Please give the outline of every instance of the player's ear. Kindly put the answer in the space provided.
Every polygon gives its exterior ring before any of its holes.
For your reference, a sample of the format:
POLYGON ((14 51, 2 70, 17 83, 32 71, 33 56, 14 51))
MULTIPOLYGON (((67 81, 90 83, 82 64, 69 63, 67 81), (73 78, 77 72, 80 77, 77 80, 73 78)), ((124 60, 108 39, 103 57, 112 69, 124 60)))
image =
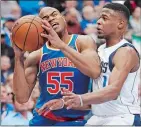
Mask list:
POLYGON ((125 21, 120 21, 118 24, 118 29, 123 29, 125 24, 125 21))
POLYGON ((66 16, 62 15, 63 20, 66 22, 65 17, 66 16))

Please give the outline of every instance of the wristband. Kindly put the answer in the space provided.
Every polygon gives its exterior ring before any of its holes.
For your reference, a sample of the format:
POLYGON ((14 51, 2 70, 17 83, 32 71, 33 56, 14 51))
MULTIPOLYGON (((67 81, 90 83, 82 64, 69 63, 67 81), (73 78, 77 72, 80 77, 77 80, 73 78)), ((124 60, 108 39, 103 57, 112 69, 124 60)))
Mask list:
POLYGON ((83 101, 81 95, 78 95, 78 96, 80 100, 80 105, 82 108, 83 104, 83 101))
POLYGON ((64 100, 65 99, 60 99, 62 100, 62 104, 61 109, 63 108, 65 104, 63 103, 65 103, 64 100))

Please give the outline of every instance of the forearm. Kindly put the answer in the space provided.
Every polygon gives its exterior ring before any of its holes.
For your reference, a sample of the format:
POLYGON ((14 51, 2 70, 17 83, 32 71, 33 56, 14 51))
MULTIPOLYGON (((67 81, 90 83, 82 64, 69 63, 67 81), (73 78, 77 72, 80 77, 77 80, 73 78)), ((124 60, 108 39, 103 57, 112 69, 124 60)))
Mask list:
POLYGON ((94 58, 86 56, 78 52, 70 47, 66 45, 65 44, 64 48, 61 49, 61 50, 64 54, 64 55, 68 57, 81 72, 93 78, 97 78, 99 76, 100 72, 100 66, 98 56, 92 57, 94 58))
POLYGON ((15 66, 14 71, 13 86, 14 93, 16 96, 16 98, 18 102, 23 103, 27 101, 28 101, 29 95, 30 97, 29 92, 29 87, 27 82, 25 76, 24 64, 20 61, 20 59, 15 58, 15 66))
POLYGON ((84 105, 97 104, 99 104, 109 101, 116 99, 118 95, 116 91, 117 91, 117 88, 111 85, 108 86, 102 89, 91 93, 84 94, 83 93, 82 98, 84 105))
POLYGON ((76 110, 91 110, 91 105, 83 105, 85 106, 74 108, 72 109, 76 110))

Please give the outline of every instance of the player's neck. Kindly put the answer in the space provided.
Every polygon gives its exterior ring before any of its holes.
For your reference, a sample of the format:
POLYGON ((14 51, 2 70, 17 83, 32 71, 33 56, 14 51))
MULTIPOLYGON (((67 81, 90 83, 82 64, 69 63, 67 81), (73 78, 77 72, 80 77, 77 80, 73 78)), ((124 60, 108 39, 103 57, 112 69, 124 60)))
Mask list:
POLYGON ((63 42, 67 44, 68 44, 71 38, 71 35, 69 35, 67 30, 65 28, 64 32, 63 32, 59 34, 58 35, 63 42))
POLYGON ((68 44, 69 43, 72 36, 67 33, 66 33, 62 36, 61 40, 65 43, 68 44))
MULTIPOLYGON (((64 33, 59 35, 58 33, 58 35, 63 42, 67 44, 69 44, 69 43, 71 39, 72 35, 69 35, 67 31, 65 32, 64 33)), ((48 46, 55 49, 57 48, 55 48, 51 45, 48 46)))
POLYGON ((110 47, 115 45, 120 42, 123 38, 124 37, 109 37, 111 38, 106 38, 106 47, 110 47))

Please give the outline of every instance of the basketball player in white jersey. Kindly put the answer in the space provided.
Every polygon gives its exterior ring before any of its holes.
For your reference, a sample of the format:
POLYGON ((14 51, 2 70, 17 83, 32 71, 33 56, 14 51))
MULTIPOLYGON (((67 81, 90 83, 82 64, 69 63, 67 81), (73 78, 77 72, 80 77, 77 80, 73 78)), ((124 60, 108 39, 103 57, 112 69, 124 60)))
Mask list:
POLYGON ((137 75, 140 65, 139 60, 139 56, 137 50, 128 41, 124 39, 124 35, 127 29, 129 16, 130 16, 129 11, 124 5, 116 3, 111 3, 104 6, 100 15, 100 17, 97 22, 98 38, 105 38, 106 43, 100 46, 98 50, 98 53, 101 60, 101 64, 102 72, 100 77, 96 80, 94 80, 93 88, 93 92, 85 94, 79 95, 69 92, 63 92, 65 102, 67 109, 78 108, 87 105, 92 105, 93 116, 87 121, 86 125, 134 125, 138 126, 141 125, 140 120, 140 107, 138 101, 138 86, 137 79, 139 78, 137 75))

